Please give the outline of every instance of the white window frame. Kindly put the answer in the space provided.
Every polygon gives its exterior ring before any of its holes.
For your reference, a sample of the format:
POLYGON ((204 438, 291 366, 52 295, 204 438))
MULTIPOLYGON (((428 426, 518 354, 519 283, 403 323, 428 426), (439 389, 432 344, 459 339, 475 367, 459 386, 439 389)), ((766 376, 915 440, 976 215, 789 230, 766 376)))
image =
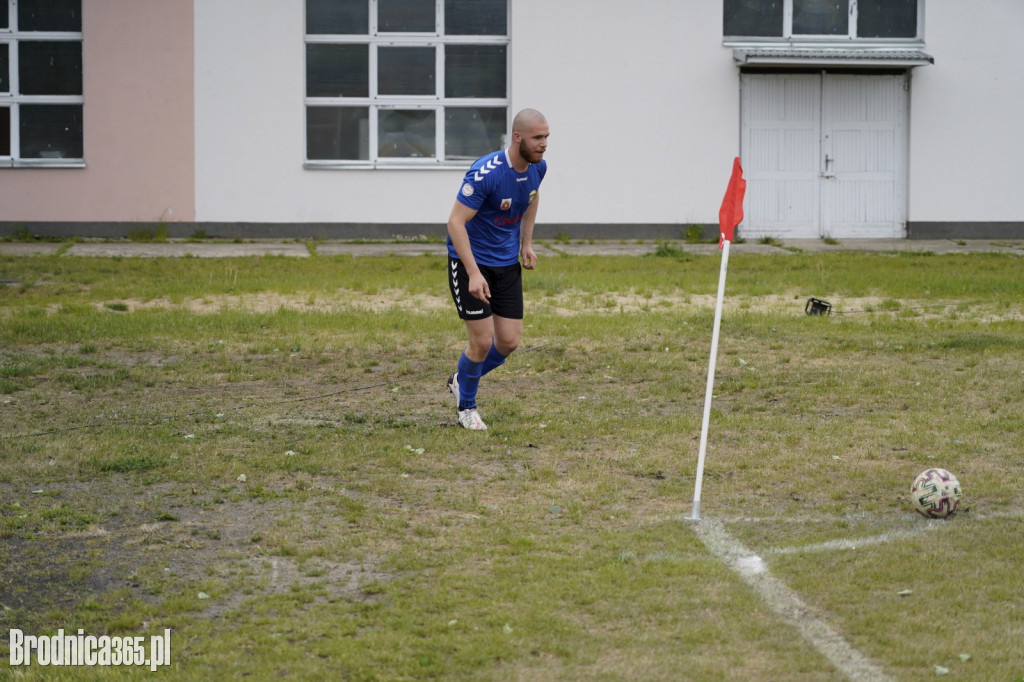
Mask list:
POLYGON ((41 31, 19 32, 17 10, 18 0, 0 0, 8 5, 8 27, 0 30, 0 44, 8 44, 8 70, 9 86, 7 92, 0 92, 0 107, 10 108, 10 156, 0 156, 0 167, 37 167, 80 168, 85 166, 84 158, 63 158, 57 159, 38 158, 20 159, 21 148, 20 139, 20 106, 24 104, 61 104, 82 105, 84 110, 84 95, 27 95, 15 94, 20 91, 19 60, 17 45, 22 41, 63 41, 84 43, 82 32, 45 32, 41 31))
MULTIPOLYGON (((504 36, 482 35, 445 35, 445 2, 440 0, 436 4, 435 31, 427 33, 415 32, 379 32, 378 27, 378 0, 370 0, 368 35, 305 34, 305 44, 369 44, 369 97, 304 97, 305 109, 314 106, 327 107, 331 106, 364 107, 369 110, 368 127, 368 160, 305 160, 304 167, 310 169, 388 168, 393 169, 465 168, 466 159, 445 160, 445 109, 453 107, 485 107, 506 109, 506 130, 509 124, 510 90, 509 66, 510 60, 510 29, 504 36), (506 98, 445 98, 445 46, 459 44, 506 46, 506 98), (378 94, 377 48, 382 46, 434 47, 435 51, 436 90, 434 95, 399 96, 378 94), (379 157, 378 112, 384 110, 433 110, 435 114, 435 156, 431 158, 404 157, 400 158, 379 157)), ((506 12, 510 14, 512 0, 506 2, 506 12)))
POLYGON ((862 38, 857 35, 858 11, 858 0, 849 0, 849 10, 848 31, 847 35, 815 34, 793 34, 793 0, 783 0, 783 18, 782 35, 777 37, 762 36, 758 37, 728 36, 725 41, 727 45, 739 44, 777 42, 781 41, 792 42, 848 43, 852 42, 858 45, 869 44, 894 45, 923 45, 924 0, 916 0, 917 20, 917 35, 913 37, 903 37, 893 38, 871 37, 862 38))

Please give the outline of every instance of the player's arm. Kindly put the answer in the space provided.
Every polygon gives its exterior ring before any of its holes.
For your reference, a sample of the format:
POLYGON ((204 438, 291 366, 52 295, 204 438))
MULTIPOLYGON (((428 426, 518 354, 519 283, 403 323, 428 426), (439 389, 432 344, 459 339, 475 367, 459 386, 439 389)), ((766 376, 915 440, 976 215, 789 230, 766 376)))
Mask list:
POLYGON ((478 212, 456 200, 447 223, 447 229, 453 245, 469 276, 469 293, 479 300, 489 302, 490 293, 488 285, 481 273, 473 255, 466 225, 478 212))
POLYGON ((533 201, 527 209, 522 218, 520 227, 521 245, 521 255, 523 267, 527 269, 534 269, 537 258, 532 246, 534 228, 539 202, 539 192, 537 192, 534 197, 533 201))

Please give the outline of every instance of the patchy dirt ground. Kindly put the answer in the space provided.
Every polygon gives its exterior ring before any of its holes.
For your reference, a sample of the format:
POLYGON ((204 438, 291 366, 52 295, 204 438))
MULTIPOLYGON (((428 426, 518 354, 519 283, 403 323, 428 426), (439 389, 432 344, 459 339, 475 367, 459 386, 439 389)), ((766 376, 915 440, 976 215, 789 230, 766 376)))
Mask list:
MULTIPOLYGON (((451 299, 446 295, 412 294, 400 289, 390 289, 370 295, 354 290, 339 290, 328 295, 266 293, 237 295, 221 295, 175 301, 167 297, 145 300, 132 298, 94 304, 97 309, 124 312, 146 309, 181 309, 200 314, 211 314, 227 310, 237 310, 262 314, 283 310, 325 313, 358 310, 381 312, 395 307, 410 308, 422 311, 442 310, 451 306, 451 299)), ((557 295, 527 296, 527 310, 569 316, 592 312, 632 313, 667 309, 692 311, 715 310, 716 295, 677 292, 645 294, 629 293, 610 293, 597 296, 567 289, 557 295)), ((971 306, 966 309, 960 301, 913 300, 891 301, 878 297, 852 297, 831 300, 832 314, 847 315, 868 313, 910 315, 928 319, 940 318, 959 313, 970 315, 984 323, 1024 319, 1024 310, 1018 306, 985 307, 971 306)), ((727 297, 724 306, 727 311, 792 314, 804 314, 808 298, 797 293, 760 296, 727 297)))
POLYGON ((0 484, 3 515, 51 519, 57 522, 6 533, 1 551, 0 604, 7 625, 29 631, 44 631, 53 625, 55 613, 68 613, 88 602, 139 600, 153 603, 176 597, 193 602, 194 611, 209 618, 239 607, 246 601, 311 587, 325 599, 358 598, 367 584, 389 580, 373 561, 348 562, 322 557, 306 559, 269 551, 263 542, 280 531, 273 527, 284 517, 301 526, 312 527, 325 524, 324 515, 316 512, 314 499, 304 502, 283 496, 255 500, 220 488, 180 490, 175 483, 142 484, 134 478, 118 477, 105 480, 51 484, 36 489, 26 485, 0 484), (245 588, 207 594, 197 585, 236 584, 245 588))
POLYGON ((145 300, 133 298, 94 304, 97 309, 110 309, 110 305, 123 306, 126 311, 145 309, 163 309, 180 308, 197 314, 212 314, 227 310, 237 310, 256 313, 270 313, 280 310, 292 310, 306 312, 325 312, 359 310, 382 311, 395 306, 410 307, 421 310, 429 310, 451 305, 450 298, 423 294, 410 294, 403 290, 396 289, 383 291, 373 295, 351 290, 340 290, 330 295, 288 295, 276 293, 268 293, 233 295, 220 295, 174 301, 167 297, 145 300))

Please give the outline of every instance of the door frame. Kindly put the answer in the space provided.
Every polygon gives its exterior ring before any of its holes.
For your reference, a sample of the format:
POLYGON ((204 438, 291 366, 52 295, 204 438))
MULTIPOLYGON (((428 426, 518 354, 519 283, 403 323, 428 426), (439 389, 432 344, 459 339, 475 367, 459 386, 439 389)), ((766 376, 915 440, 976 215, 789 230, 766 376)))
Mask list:
POLYGON ((906 237, 909 137, 909 93, 910 73, 909 69, 847 70, 805 69, 760 69, 740 71, 740 153, 748 183, 741 236, 756 238, 902 238, 906 237), (834 234, 832 217, 837 214, 828 203, 836 188, 826 184, 836 180, 826 156, 833 151, 825 136, 835 131, 826 131, 826 98, 834 81, 828 81, 829 76, 867 78, 885 76, 898 81, 893 122, 891 198, 891 219, 879 224, 847 225, 834 234), (772 121, 752 134, 751 114, 754 78, 774 89, 769 96, 782 99, 768 105, 787 109, 783 120, 772 121), (805 146, 785 160, 783 144, 795 139, 805 146), (798 112, 792 119, 788 118, 790 110, 798 112), (817 109, 812 117, 806 107, 817 109))

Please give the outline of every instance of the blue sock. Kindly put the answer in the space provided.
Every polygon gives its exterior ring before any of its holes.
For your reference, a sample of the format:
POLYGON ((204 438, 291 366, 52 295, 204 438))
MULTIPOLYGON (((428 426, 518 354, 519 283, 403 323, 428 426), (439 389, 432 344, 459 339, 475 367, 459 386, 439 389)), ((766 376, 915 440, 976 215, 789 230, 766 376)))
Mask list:
POLYGON ((473 362, 463 353, 458 362, 459 400, 459 410, 472 409, 476 407, 476 399, 483 362, 473 362))
POLYGON ((492 345, 487 356, 483 362, 481 370, 481 376, 485 375, 505 362, 507 356, 503 355, 497 351, 492 341, 492 345))

